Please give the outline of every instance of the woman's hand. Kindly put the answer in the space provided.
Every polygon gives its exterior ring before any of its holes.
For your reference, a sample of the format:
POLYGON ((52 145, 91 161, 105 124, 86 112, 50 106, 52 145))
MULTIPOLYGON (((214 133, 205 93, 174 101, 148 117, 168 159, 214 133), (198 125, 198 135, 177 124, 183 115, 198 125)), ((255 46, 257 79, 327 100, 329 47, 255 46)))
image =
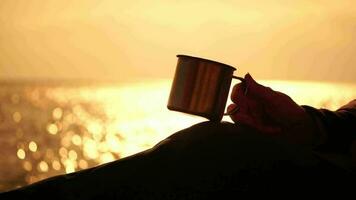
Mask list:
POLYGON ((244 82, 235 85, 232 92, 231 97, 233 104, 229 105, 227 109, 228 113, 234 110, 238 111, 230 114, 231 119, 236 123, 244 124, 253 127, 262 133, 273 136, 281 137, 287 139, 289 142, 301 144, 309 144, 313 143, 313 131, 315 131, 315 125, 310 116, 305 112, 303 108, 294 102, 290 97, 285 94, 259 84, 252 78, 250 74, 246 74, 244 82))

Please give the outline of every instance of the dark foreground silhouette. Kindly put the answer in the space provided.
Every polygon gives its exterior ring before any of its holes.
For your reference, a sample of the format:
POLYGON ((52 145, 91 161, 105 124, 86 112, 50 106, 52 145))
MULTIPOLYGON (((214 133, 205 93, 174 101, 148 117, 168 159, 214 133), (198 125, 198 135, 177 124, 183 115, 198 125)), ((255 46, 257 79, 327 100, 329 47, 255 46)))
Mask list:
POLYGON ((246 82, 235 85, 231 95, 232 103, 227 110, 237 111, 229 114, 235 123, 203 122, 175 133, 152 148, 129 157, 110 163, 74 173, 55 177, 15 190, 0 194, 0 199, 128 199, 220 199, 225 197, 229 199, 247 195, 260 196, 278 196, 290 198, 296 195, 309 196, 313 194, 320 196, 324 195, 335 194, 341 197, 350 195, 355 196, 356 186, 356 178, 353 164, 356 154, 356 99, 337 110, 316 109, 309 106, 299 106, 288 96, 257 83, 248 73, 245 77, 246 82))
POLYGON ((113 199, 191 199, 217 198, 223 196, 230 196, 234 197, 248 195, 269 195, 298 194, 339 193, 344 194, 355 189, 355 177, 352 171, 334 164, 323 158, 317 153, 307 148, 287 143, 282 140, 263 135, 246 126, 227 123, 204 122, 175 133, 152 148, 132 156, 100 166, 70 174, 54 177, 20 189, 1 194, 0 199, 113 199))

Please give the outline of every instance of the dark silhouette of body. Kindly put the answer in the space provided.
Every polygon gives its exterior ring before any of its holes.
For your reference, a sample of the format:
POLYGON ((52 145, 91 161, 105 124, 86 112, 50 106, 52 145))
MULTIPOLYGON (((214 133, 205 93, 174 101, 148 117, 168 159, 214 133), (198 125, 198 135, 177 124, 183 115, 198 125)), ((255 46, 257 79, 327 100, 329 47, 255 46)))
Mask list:
POLYGON ((263 86, 254 81, 250 75, 245 75, 246 82, 235 85, 231 98, 234 103, 227 109, 232 110, 239 106, 238 112, 230 114, 235 123, 219 122, 204 122, 175 133, 152 148, 129 157, 96 167, 65 175, 55 177, 15 190, 0 194, 0 199, 146 199, 205 199, 227 197, 234 198, 247 195, 271 195, 278 196, 298 194, 332 194, 345 195, 355 190, 355 172, 351 161, 355 156, 354 152, 356 127, 356 104, 355 100, 336 111, 331 111, 323 109, 316 109, 309 106, 299 106, 286 95, 263 86), (242 93, 248 86, 248 94, 242 93))

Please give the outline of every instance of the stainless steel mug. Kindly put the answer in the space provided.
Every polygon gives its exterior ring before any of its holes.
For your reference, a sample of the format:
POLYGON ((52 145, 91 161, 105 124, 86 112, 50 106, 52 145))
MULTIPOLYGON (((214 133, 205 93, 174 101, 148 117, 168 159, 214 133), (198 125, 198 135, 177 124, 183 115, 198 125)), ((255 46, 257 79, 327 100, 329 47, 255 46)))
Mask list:
POLYGON ((237 69, 233 67, 219 62, 201 58, 185 55, 177 55, 178 61, 171 89, 167 107, 171 110, 187 113, 204 117, 212 121, 221 121, 223 116, 231 84, 232 78, 236 78, 244 82, 244 78, 233 76, 233 72, 237 69))

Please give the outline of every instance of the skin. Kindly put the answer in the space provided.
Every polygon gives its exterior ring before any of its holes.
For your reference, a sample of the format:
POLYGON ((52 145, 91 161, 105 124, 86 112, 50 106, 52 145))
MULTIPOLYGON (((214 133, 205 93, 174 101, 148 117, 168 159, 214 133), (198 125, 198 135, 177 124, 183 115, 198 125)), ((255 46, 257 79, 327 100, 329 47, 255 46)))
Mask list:
POLYGON ((258 83, 254 80, 250 74, 246 74, 244 82, 235 85, 231 94, 231 99, 233 104, 229 105, 227 109, 228 112, 235 111, 237 106, 238 108, 237 112, 231 113, 230 116, 235 123, 239 123, 253 127, 263 134, 269 135, 275 137, 281 138, 289 142, 308 146, 312 146, 315 142, 315 133, 318 129, 316 124, 300 105, 296 103, 286 94, 273 90, 258 83))
MULTIPOLYGON (((295 102, 286 94, 273 90, 258 83, 254 80, 250 74, 245 74, 245 81, 234 86, 231 96, 232 104, 227 107, 227 113, 231 112, 230 117, 235 123, 247 125, 257 130, 262 134, 281 139, 290 143, 297 144, 312 149, 317 146, 324 143, 327 139, 327 136, 325 128, 319 120, 313 120, 302 107, 295 102), (238 112, 232 112, 236 110, 238 112)), ((352 166, 356 170, 356 141, 353 141, 350 148, 352 166)), ((356 98, 347 104, 337 110, 356 110, 356 98)))

